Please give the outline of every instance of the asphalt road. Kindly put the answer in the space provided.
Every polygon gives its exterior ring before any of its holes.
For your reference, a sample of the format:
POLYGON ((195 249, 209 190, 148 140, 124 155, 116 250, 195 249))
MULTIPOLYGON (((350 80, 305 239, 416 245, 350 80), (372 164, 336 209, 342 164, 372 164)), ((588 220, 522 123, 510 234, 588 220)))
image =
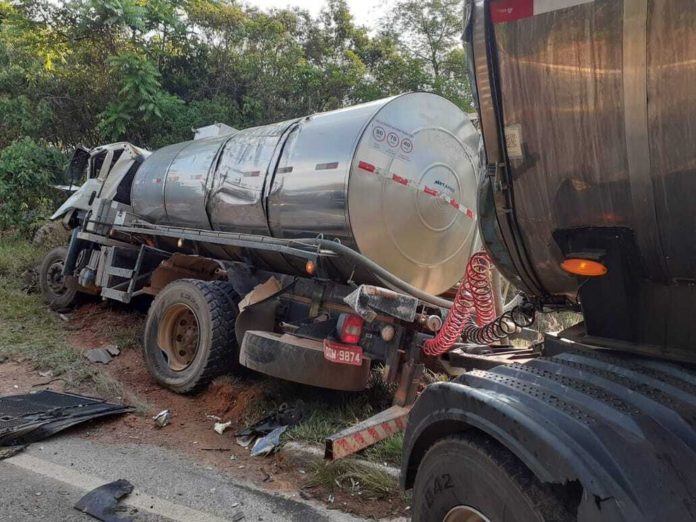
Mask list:
POLYGON ((69 435, 62 435, 53 439, 30 445, 28 449, 13 457, 0 461, 0 521, 95 521, 90 517, 74 509, 72 505, 88 491, 103 484, 122 478, 129 480, 135 487, 135 491, 122 501, 125 510, 121 515, 132 515, 136 521, 220 522, 225 520, 238 521, 292 521, 313 522, 326 521, 347 522, 361 520, 352 516, 328 510, 322 505, 264 492, 248 484, 235 482, 215 471, 195 464, 168 450, 145 445, 102 445, 69 435))

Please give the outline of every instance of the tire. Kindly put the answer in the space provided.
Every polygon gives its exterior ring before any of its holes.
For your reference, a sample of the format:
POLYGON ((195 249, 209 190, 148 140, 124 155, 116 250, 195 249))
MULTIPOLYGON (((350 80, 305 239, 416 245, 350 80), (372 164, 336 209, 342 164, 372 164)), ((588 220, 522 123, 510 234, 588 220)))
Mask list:
POLYGON ((230 306, 227 297, 218 286, 200 280, 182 279, 170 283, 157 295, 150 308, 146 322, 144 338, 144 359, 149 373, 159 384, 181 394, 195 393, 208 385, 214 378, 229 372, 233 367, 233 361, 238 352, 234 331, 236 309, 230 306))
MULTIPOLYGON (((239 312, 238 305, 241 300, 241 296, 236 291, 231 283, 227 281, 211 281, 209 284, 222 292, 227 300, 227 303, 233 313, 235 322, 239 312)), ((239 346, 234 329, 234 321, 233 326, 232 336, 234 339, 234 353, 232 354, 231 365, 231 373, 237 376, 246 376, 251 372, 239 363, 239 346)))
POLYGON ((498 522, 571 522, 577 519, 571 516, 560 500, 546 487, 509 451, 493 440, 477 434, 451 436, 436 442, 426 453, 417 472, 413 493, 413 522, 452 522, 462 520, 473 522, 483 521, 498 522))
POLYGON ((81 296, 78 290, 77 284, 67 284, 62 274, 63 267, 68 251, 66 247, 61 246, 53 249, 44 257, 39 269, 39 283, 42 294, 52 309, 59 311, 68 309, 79 303, 81 296))

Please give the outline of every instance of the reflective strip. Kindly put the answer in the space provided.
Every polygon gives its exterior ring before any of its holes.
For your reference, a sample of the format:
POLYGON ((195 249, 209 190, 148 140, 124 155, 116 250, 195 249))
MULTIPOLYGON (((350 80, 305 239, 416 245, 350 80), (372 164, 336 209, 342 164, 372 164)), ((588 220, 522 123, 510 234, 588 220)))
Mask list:
POLYGON ((279 167, 276 172, 281 174, 293 172, 293 167, 291 166, 287 166, 289 167, 279 167))
POLYGON ((376 167, 373 165, 363 161, 359 161, 358 168, 365 171, 372 173, 376 172, 376 167))
POLYGON ((392 174, 392 180, 400 184, 405 185, 409 185, 410 180, 406 178, 400 176, 396 174, 392 174))
POLYGON ((463 205, 455 199, 442 193, 435 189, 426 185, 418 185, 412 180, 394 173, 390 173, 379 168, 372 164, 363 161, 359 161, 358 166, 361 170, 378 175, 384 179, 394 182, 407 187, 412 187, 420 191, 429 196, 438 198, 450 205, 455 209, 463 214, 470 219, 475 219, 476 215, 474 210, 463 205))
POLYGON ((329 170, 336 169, 340 163, 336 162, 331 162, 329 163, 322 163, 318 164, 315 166, 315 170, 329 170))
POLYGON ((373 445, 405 429, 405 417, 400 417, 393 420, 386 421, 357 432, 347 436, 333 441, 333 458, 338 459, 357 452, 365 448, 373 445))

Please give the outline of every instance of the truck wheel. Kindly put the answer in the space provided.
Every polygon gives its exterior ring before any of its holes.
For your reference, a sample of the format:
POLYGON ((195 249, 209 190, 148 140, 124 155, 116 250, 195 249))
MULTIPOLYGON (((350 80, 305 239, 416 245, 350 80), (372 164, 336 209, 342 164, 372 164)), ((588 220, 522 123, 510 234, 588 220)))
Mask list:
POLYGON ((227 303, 233 313, 234 318, 232 323, 233 327, 232 334, 233 342, 232 344, 234 349, 231 360, 231 372, 238 376, 243 376, 248 375, 249 370, 240 364, 239 359, 239 345, 234 330, 235 322, 239 313, 238 305, 241 300, 240 296, 236 291, 231 283, 227 281, 221 281, 211 281, 210 285, 220 290, 227 300, 227 303))
POLYGON ((178 393, 193 393, 207 386, 214 378, 230 371, 234 357, 238 357, 234 332, 235 311, 228 303, 228 299, 219 287, 207 282, 188 279, 173 281, 159 293, 151 305, 146 322, 144 340, 144 359, 149 372, 158 383, 178 393))
POLYGON ((53 310, 63 310, 71 307, 77 304, 81 295, 78 290, 76 285, 72 285, 67 283, 63 274, 64 263, 67 256, 67 247, 60 246, 53 249, 44 257, 39 269, 39 283, 41 291, 45 299, 53 310))
POLYGON ((569 522, 575 520, 563 506, 559 499, 540 483, 526 467, 510 452, 495 441, 479 435, 473 434, 452 436, 438 441, 428 450, 419 467, 415 481, 413 497, 413 522, 420 522, 569 522))

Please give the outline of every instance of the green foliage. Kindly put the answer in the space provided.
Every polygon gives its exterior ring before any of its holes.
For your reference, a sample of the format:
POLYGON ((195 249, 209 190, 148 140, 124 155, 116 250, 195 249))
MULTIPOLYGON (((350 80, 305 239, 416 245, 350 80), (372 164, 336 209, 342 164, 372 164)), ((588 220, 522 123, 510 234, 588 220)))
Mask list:
POLYGON ((112 70, 112 77, 120 88, 115 99, 109 103, 105 112, 100 115, 99 127, 107 137, 116 140, 129 136, 134 137, 138 135, 138 128, 144 127, 150 122, 163 119, 164 109, 174 114, 176 105, 182 101, 167 93, 162 88, 159 79, 160 75, 155 66, 145 57, 131 52, 127 52, 110 58, 108 62, 112 70))
POLYGON ((0 149, 24 135, 68 150, 78 144, 94 146, 109 140, 126 139, 150 148, 190 137, 191 126, 214 123, 213 117, 236 127, 246 127, 366 101, 411 90, 435 90, 465 108, 469 100, 458 36, 461 31, 461 0, 397 0, 392 16, 382 22, 374 35, 356 24, 345 0, 328 0, 317 19, 298 7, 265 12, 232 0, 19 0, 15 2, 0 0, 0 149))
POLYGON ((42 146, 30 138, 26 137, 14 142, 0 152, 0 230, 4 229, 15 228, 22 232, 29 231, 38 222, 44 219, 55 208, 55 202, 48 187, 59 179, 66 166, 64 155, 56 149, 42 146))
MULTIPOLYGON (((219 122, 242 128, 297 117, 414 90, 434 91, 444 95, 464 109, 469 109, 470 95, 465 76, 465 59, 458 40, 461 30, 462 0, 396 0, 392 13, 372 32, 356 24, 345 0, 328 0, 317 18, 300 7, 263 11, 235 0, 0 0, 0 152, 25 136, 68 153, 77 145, 92 147, 114 140, 126 140, 149 149, 191 138, 191 128, 219 122)), ((25 223, 26 202, 47 199, 34 192, 26 196, 4 196, 5 224, 9 207, 23 214, 10 221, 25 223)), ((32 207, 40 216, 45 207, 32 207)))

